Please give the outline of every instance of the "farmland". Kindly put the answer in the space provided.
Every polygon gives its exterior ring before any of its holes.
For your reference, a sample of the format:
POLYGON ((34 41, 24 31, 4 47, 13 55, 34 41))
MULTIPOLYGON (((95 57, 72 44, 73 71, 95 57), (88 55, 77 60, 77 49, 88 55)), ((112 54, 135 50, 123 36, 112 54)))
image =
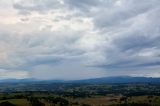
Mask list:
POLYGON ((0 83, 4 86, 0 88, 1 92, 0 95, 0 106, 4 106, 1 104, 6 103, 11 104, 15 106, 159 106, 160 102, 160 88, 159 84, 142 83, 138 84, 133 83, 117 84, 90 84, 84 83, 86 84, 74 83, 27 83, 23 84, 17 83, 12 84, 10 83, 4 83, 6 84, 0 83), (5 86, 9 88, 11 89, 6 89, 5 86))

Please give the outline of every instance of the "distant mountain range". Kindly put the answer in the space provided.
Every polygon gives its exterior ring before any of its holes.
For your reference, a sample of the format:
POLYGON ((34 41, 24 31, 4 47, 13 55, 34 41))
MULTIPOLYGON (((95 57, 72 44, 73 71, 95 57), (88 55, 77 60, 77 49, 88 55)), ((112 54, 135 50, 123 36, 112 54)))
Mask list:
POLYGON ((160 83, 160 78, 156 78, 146 77, 134 77, 124 76, 121 76, 117 77, 110 77, 96 78, 92 79, 80 80, 74 81, 72 82, 81 83, 160 83))
POLYGON ((68 81, 64 80, 45 80, 29 79, 8 79, 0 80, 0 83, 160 83, 160 78, 143 77, 134 77, 124 76, 121 76, 117 77, 109 77, 95 78, 91 79, 77 80, 66 80, 68 81))

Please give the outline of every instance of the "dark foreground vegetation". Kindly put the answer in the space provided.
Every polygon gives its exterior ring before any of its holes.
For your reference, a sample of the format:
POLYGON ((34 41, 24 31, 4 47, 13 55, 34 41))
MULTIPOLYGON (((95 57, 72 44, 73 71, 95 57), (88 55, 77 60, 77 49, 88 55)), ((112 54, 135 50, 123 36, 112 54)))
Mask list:
POLYGON ((123 84, 103 84, 71 83, 1 83, 0 90, 0 106, 160 106, 160 84, 152 83, 141 83, 137 84, 133 83, 123 84))

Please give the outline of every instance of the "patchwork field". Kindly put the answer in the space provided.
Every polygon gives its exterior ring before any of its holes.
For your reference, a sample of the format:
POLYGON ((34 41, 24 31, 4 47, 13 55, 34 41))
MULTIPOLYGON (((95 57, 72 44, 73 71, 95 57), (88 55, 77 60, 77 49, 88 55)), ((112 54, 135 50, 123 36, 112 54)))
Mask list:
POLYGON ((58 84, 53 83, 45 84, 47 83, 43 84, 22 84, 14 84, 14 86, 9 84, 5 84, 2 89, 0 86, 1 91, 5 91, 0 93, 0 106, 159 106, 160 102, 160 88, 159 84, 70 84, 62 83, 58 84), (5 88, 6 85, 6 87, 10 86, 8 92, 5 88))
MULTIPOLYGON (((113 95, 109 95, 107 96, 94 96, 85 98, 81 98, 61 97, 61 99, 65 99, 68 103, 67 106, 117 106, 121 104, 121 105, 126 104, 141 104, 141 105, 145 103, 146 105, 143 106, 159 106, 160 102, 160 96, 137 96, 127 97, 120 95, 119 96, 113 95)), ((35 106, 33 105, 26 99, 7 99, 5 100, 0 100, 0 103, 8 101, 9 102, 12 104, 13 104, 17 106, 35 106)), ((41 106, 66 106, 55 101, 54 102, 49 100, 50 99, 46 99, 51 97, 48 96, 48 98, 47 95, 46 95, 45 94, 46 98, 41 98, 35 97, 39 100, 38 101, 42 103, 41 106)), ((128 105, 126 106, 131 106, 129 105, 128 105)))

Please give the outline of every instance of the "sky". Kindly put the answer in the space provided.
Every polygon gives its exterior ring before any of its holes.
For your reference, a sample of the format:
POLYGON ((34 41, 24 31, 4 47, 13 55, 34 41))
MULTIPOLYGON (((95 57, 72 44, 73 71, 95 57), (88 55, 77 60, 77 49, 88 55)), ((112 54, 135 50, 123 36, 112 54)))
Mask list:
POLYGON ((160 0, 0 0, 0 79, 20 79, 31 78, 47 80, 48 79, 62 79, 66 80, 94 78, 112 76, 131 76, 154 77, 160 77, 160 0))

